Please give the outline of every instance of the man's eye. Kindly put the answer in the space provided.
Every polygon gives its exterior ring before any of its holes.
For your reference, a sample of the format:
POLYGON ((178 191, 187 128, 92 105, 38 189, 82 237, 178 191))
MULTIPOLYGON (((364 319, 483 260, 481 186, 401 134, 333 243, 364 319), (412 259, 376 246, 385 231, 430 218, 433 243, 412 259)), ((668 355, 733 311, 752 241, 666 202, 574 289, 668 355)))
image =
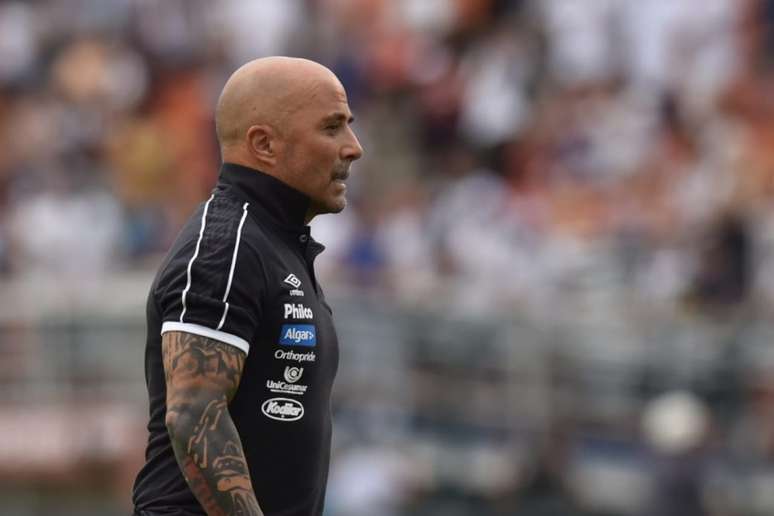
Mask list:
POLYGON ((334 132, 339 129, 340 125, 341 124, 332 124, 334 125, 329 125, 325 127, 325 130, 329 132, 334 132))

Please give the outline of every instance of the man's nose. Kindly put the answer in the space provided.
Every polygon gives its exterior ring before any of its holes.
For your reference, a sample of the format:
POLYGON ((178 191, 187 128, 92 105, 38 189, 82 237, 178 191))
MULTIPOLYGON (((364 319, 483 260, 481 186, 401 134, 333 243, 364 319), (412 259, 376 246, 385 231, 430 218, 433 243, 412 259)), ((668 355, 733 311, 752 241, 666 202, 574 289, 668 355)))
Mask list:
POLYGON ((342 149, 342 159, 352 161, 359 159, 363 153, 363 149, 357 137, 354 133, 351 128, 349 130, 350 138, 346 145, 342 149))

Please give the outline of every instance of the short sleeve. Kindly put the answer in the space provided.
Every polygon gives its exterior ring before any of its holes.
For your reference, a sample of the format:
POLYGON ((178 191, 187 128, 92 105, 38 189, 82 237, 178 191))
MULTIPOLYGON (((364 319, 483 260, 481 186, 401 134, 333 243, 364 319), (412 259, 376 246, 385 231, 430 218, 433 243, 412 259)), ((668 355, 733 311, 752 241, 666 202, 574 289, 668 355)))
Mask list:
POLYGON ((169 331, 183 331, 214 339, 235 346, 247 353, 261 320, 261 298, 264 290, 262 269, 259 256, 244 242, 249 203, 237 205, 229 200, 212 196, 191 220, 180 243, 174 247, 172 256, 160 274, 154 294, 161 314, 163 334, 169 331))

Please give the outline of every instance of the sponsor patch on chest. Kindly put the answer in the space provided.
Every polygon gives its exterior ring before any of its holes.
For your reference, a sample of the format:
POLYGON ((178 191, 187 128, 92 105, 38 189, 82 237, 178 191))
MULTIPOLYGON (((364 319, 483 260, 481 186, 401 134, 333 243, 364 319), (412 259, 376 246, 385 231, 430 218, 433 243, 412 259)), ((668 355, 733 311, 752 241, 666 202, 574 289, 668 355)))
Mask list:
POLYGON ((284 303, 284 319, 313 319, 313 312, 311 308, 306 307, 301 303, 284 303))
POLYGON ((316 356, 314 351, 311 351, 303 353, 295 352, 297 351, 277 349, 274 355, 275 359, 287 360, 299 362, 316 362, 316 356))
POLYGON ((267 380, 266 386, 270 391, 278 393, 298 395, 303 395, 307 390, 307 385, 297 384, 303 374, 304 368, 293 366, 286 366, 284 372, 284 381, 267 380))
POLYGON ((291 273, 283 280, 283 284, 284 283, 291 286, 293 288, 288 293, 292 296, 296 296, 303 297, 305 293, 300 289, 301 285, 301 282, 296 275, 291 273))
POLYGON ((261 411, 265 416, 274 420, 288 422, 296 421, 302 418, 304 414, 304 407, 299 401, 287 398, 272 398, 265 401, 261 406, 261 411))
POLYGON ((308 324, 284 324, 280 331, 279 344, 286 346, 301 346, 312 347, 316 346, 316 329, 314 325, 308 324))

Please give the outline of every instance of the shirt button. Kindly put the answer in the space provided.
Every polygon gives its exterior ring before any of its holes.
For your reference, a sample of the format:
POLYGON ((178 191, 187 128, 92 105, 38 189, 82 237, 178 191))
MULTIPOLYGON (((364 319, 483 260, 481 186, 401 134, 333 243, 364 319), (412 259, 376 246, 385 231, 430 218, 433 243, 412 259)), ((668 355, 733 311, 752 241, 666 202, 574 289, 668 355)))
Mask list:
POLYGON ((307 243, 308 239, 309 239, 308 235, 303 234, 299 236, 299 241, 304 244, 307 243))

